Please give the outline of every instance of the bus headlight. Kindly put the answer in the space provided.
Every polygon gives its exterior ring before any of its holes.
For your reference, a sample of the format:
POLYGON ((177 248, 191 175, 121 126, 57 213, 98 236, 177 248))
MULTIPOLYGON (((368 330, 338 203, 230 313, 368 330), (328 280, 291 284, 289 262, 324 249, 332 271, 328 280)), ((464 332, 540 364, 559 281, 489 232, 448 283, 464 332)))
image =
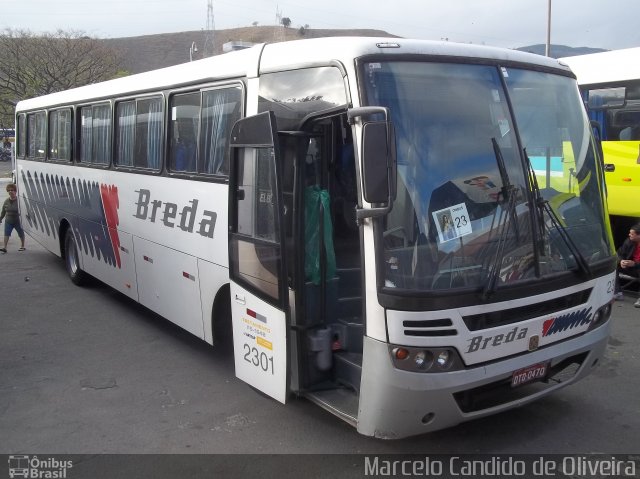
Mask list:
POLYGON ((426 348, 399 346, 390 345, 389 350, 394 366, 398 369, 409 371, 435 373, 463 369, 464 365, 459 355, 455 349, 448 347, 426 348))
POLYGON ((436 362, 439 367, 444 370, 448 370, 451 365, 452 361, 451 360, 451 355, 449 350, 445 350, 440 352, 437 357, 436 362))
POLYGON ((414 361, 415 364, 418 369, 426 369, 432 366, 433 360, 433 355, 428 351, 420 351, 415 354, 414 361))
POLYGON ((612 307, 610 303, 607 303, 594 312, 591 322, 588 328, 588 332, 600 326, 608 321, 611 316, 612 312, 612 307))

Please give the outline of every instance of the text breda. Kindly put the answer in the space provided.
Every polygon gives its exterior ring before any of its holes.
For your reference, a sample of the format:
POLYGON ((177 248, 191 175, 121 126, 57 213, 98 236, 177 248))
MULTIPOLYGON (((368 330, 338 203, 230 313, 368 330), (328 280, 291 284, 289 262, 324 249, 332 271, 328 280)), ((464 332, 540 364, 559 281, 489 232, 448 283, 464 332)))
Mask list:
POLYGON ((469 341, 470 343, 467 352, 468 353, 474 352, 480 350, 484 350, 488 347, 496 347, 502 344, 513 342, 514 340, 518 340, 526 338, 528 330, 527 328, 521 328, 515 327, 506 334, 499 334, 492 336, 489 335, 485 336, 481 335, 473 337, 469 341))
POLYGON ((166 202, 157 199, 151 200, 151 192, 145 189, 135 190, 139 194, 138 198, 135 217, 142 220, 148 220, 154 224, 158 219, 164 226, 172 228, 177 227, 186 232, 192 233, 197 219, 199 218, 197 233, 204 237, 213 238, 217 215, 214 211, 205 210, 199 216, 198 207, 199 200, 195 199, 190 200, 178 213, 179 207, 176 203, 166 202))

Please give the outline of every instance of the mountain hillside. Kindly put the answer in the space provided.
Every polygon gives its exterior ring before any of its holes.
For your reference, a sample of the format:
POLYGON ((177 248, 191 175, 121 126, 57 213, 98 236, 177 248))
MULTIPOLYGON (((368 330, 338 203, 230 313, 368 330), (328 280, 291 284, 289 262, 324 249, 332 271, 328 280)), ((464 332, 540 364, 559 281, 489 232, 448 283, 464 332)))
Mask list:
MULTIPOLYGON (((582 47, 572 47, 564 45, 556 45, 552 44, 550 47, 550 56, 554 58, 558 58, 603 52, 608 50, 598 48, 582 47)), ((516 50, 524 51, 541 55, 545 55, 546 48, 546 44, 537 44, 518 48, 516 50)))
MULTIPOLYGON (((207 45, 208 32, 203 30, 110 39, 102 40, 107 44, 119 51, 122 57, 123 69, 133 74, 187 62, 192 58, 198 59, 215 54, 223 54, 223 45, 228 42, 268 43, 299 39, 338 36, 371 36, 396 38, 400 37, 381 30, 369 29, 332 29, 288 28, 281 26, 254 26, 250 27, 218 30, 213 32, 213 45, 207 45), (193 43, 197 48, 192 50, 193 43)), ((606 50, 584 47, 575 48, 563 45, 551 45, 551 56, 556 58, 598 52, 606 50)), ((519 50, 544 55, 545 45, 540 44, 516 48, 519 50)))
POLYGON ((288 28, 271 26, 257 26, 250 27, 220 30, 214 31, 212 51, 204 52, 208 33, 204 30, 133 37, 106 39, 105 43, 119 51, 123 59, 123 68, 130 73, 138 73, 190 61, 190 52, 193 41, 198 49, 192 54, 193 60, 202 58, 206 55, 223 53, 223 44, 233 41, 256 43, 269 43, 299 39, 338 36, 372 36, 398 38, 396 36, 380 30, 368 29, 342 30, 288 28))

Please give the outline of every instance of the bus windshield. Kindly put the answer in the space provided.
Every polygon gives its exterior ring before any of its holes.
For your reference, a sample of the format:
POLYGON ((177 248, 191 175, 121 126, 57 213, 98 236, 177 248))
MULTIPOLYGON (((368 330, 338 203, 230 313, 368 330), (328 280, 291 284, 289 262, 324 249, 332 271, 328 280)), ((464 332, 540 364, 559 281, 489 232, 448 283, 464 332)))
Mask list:
POLYGON ((391 212, 384 218, 380 236, 385 264, 380 283, 383 288, 419 291, 470 288, 486 290, 578 270, 612 255, 607 232, 601 226, 606 215, 601 199, 601 184, 589 126, 575 82, 571 78, 553 74, 491 65, 396 61, 364 64, 366 103, 389 107, 396 134, 397 160, 397 195, 391 212))

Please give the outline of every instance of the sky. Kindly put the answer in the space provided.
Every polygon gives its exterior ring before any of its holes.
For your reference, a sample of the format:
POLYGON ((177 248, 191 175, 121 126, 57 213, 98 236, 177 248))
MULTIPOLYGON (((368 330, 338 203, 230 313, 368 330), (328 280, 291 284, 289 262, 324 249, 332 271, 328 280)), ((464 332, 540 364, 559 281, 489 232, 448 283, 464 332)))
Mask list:
MULTIPOLYGON (((212 0, 214 25, 216 30, 250 26, 256 22, 259 26, 275 25, 278 14, 291 20, 292 29, 308 25, 309 28, 330 29, 373 28, 404 37, 481 44, 510 48, 546 43, 549 1, 551 4, 551 43, 577 47, 616 49, 640 46, 640 29, 637 22, 640 17, 640 0, 319 0, 212 0)), ((0 28, 23 29, 33 32, 78 31, 97 38, 114 38, 206 29, 207 25, 208 0, 0 0, 0 28)))

